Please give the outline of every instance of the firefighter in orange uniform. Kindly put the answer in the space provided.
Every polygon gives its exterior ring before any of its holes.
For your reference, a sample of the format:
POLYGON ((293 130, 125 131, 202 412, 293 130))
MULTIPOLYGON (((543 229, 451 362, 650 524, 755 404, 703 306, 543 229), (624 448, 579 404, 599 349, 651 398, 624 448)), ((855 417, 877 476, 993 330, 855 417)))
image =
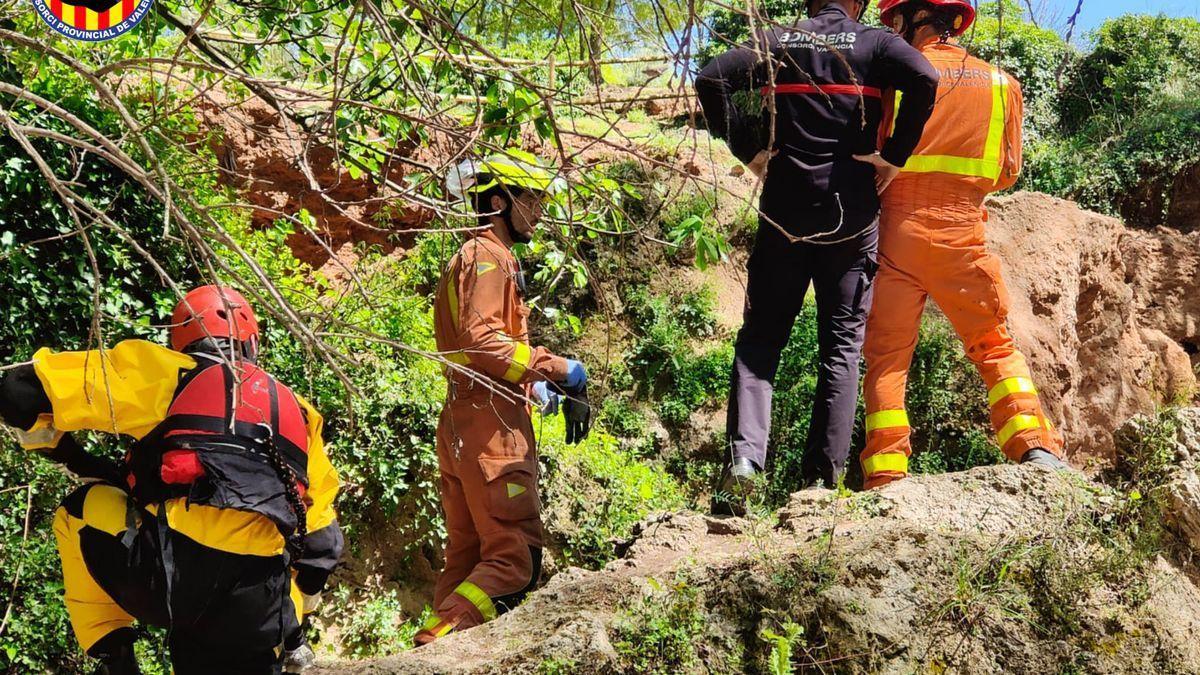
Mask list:
POLYGON ((444 568, 435 586, 434 614, 416 638, 420 645, 485 622, 515 607, 536 584, 540 574, 542 547, 537 457, 528 401, 533 395, 547 414, 561 407, 567 422, 567 442, 577 442, 587 435, 590 414, 586 398, 586 375, 582 364, 529 345, 524 275, 510 247, 530 241, 541 217, 542 201, 555 185, 554 173, 530 154, 513 150, 478 161, 468 160, 451 170, 446 182, 450 193, 472 203, 485 229, 468 239, 450 262, 439 286, 435 308, 435 334, 439 350, 447 360, 448 392, 437 434, 442 500, 448 535, 444 568))
POLYGON ((1019 84, 1007 73, 971 55, 952 39, 968 29, 976 13, 966 0, 883 0, 880 19, 922 52, 940 73, 937 104, 920 142, 898 176, 882 194, 879 269, 875 284, 875 304, 869 316, 864 349, 867 444, 861 455, 866 489, 875 488, 907 476, 911 431, 905 408, 906 381, 926 300, 934 300, 955 328, 987 386, 991 418, 1002 452, 1013 461, 1039 463, 1062 469, 1062 441, 1041 406, 1030 372, 1007 329, 1008 295, 1001 277, 999 260, 985 249, 986 194, 1013 186, 1021 169, 1021 130, 1023 106, 1019 84))
POLYGON ((56 353, 44 348, 0 379, 0 418, 15 431, 23 447, 59 462, 89 482, 65 498, 53 522, 63 568, 64 598, 75 634, 87 655, 100 660, 97 674, 133 675, 139 672, 134 653, 134 620, 166 628, 174 673, 223 673, 249 675, 299 671, 313 661, 300 629, 303 615, 314 604, 339 558, 344 543, 333 506, 340 482, 323 449, 321 416, 306 401, 256 365, 259 348, 259 324, 247 301, 233 289, 206 285, 187 294, 172 315, 171 349, 141 340, 126 340, 107 350, 56 353), (121 466, 87 454, 69 433, 84 429, 117 434, 135 439, 121 466))

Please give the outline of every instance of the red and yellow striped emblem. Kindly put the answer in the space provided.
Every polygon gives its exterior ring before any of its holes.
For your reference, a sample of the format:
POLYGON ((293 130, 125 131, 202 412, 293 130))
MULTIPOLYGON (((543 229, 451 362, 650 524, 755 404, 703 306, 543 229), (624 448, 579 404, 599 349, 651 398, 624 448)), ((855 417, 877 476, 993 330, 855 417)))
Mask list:
POLYGON ((96 11, 80 4, 75 4, 61 0, 48 0, 48 4, 52 14, 66 24, 81 30, 93 31, 106 29, 118 25, 132 14, 137 4, 137 0, 116 0, 110 8, 100 11, 96 11))

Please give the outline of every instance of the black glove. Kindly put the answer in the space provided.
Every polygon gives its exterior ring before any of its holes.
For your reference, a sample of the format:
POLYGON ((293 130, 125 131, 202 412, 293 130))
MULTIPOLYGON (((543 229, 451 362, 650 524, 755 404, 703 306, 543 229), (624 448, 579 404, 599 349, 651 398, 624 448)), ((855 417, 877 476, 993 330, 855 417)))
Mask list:
POLYGON ((67 470, 81 478, 97 480, 121 487, 126 487, 124 471, 116 461, 88 453, 70 434, 66 434, 52 450, 38 450, 49 459, 64 466, 67 470))
POLYGON ((577 444, 586 438, 590 430, 591 410, 587 394, 586 383, 567 391, 562 407, 566 431, 566 443, 577 444))
POLYGON ((0 380, 0 419, 9 426, 24 431, 30 430, 37 422, 39 415, 51 413, 52 407, 32 364, 26 364, 5 372, 0 380))

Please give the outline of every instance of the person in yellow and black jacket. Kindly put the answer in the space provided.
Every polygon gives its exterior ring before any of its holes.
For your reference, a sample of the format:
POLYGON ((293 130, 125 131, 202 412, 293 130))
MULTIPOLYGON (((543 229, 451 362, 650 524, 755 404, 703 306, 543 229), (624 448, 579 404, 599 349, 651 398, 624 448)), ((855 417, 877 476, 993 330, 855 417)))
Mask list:
POLYGON ((311 405, 257 366, 259 324, 246 300, 233 289, 206 285, 187 294, 172 315, 171 349, 141 340, 124 341, 107 350, 56 353, 42 348, 29 364, 10 369, 0 381, 0 415, 27 449, 40 451, 90 481, 67 497, 55 515, 54 530, 63 565, 65 600, 76 636, 88 655, 100 660, 99 673, 138 673, 133 651, 135 621, 166 627, 174 673, 248 674, 296 672, 312 659, 300 628, 304 609, 311 609, 339 559, 344 543, 333 506, 340 481, 323 448, 322 418, 311 405), (135 439, 119 467, 84 452, 69 433, 84 430, 108 432, 135 439))

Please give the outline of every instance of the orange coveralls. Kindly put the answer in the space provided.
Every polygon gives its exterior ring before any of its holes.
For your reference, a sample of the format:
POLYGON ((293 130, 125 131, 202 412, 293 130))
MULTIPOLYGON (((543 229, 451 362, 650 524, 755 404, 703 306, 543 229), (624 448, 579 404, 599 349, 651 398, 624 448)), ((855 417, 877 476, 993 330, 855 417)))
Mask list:
POLYGON ((1016 462, 1029 450, 1038 447, 1060 456, 1063 443, 1042 410, 1026 361, 1016 347, 1006 325, 1009 301, 997 258, 985 250, 986 194, 1013 186, 1020 171, 1023 104, 1019 83, 1005 72, 969 54, 955 43, 932 43, 921 51, 941 74, 936 106, 917 148, 897 178, 882 195, 879 261, 873 308, 868 318, 864 355, 868 365, 864 383, 867 443, 861 457, 867 490, 907 476, 911 429, 905 409, 906 381, 926 300, 932 298, 951 322, 986 383, 992 423, 1003 453, 1016 462))
POLYGON ((566 378, 567 360, 528 344, 528 309, 522 302, 518 262, 507 246, 489 231, 469 239, 452 259, 439 284, 435 307, 435 335, 438 348, 448 360, 472 372, 447 367, 448 393, 437 431, 442 500, 448 535, 444 567, 434 590, 435 616, 426 627, 426 640, 477 625, 515 607, 535 584, 540 573, 542 540, 535 440, 527 400, 529 385, 539 380, 562 381, 566 378))

